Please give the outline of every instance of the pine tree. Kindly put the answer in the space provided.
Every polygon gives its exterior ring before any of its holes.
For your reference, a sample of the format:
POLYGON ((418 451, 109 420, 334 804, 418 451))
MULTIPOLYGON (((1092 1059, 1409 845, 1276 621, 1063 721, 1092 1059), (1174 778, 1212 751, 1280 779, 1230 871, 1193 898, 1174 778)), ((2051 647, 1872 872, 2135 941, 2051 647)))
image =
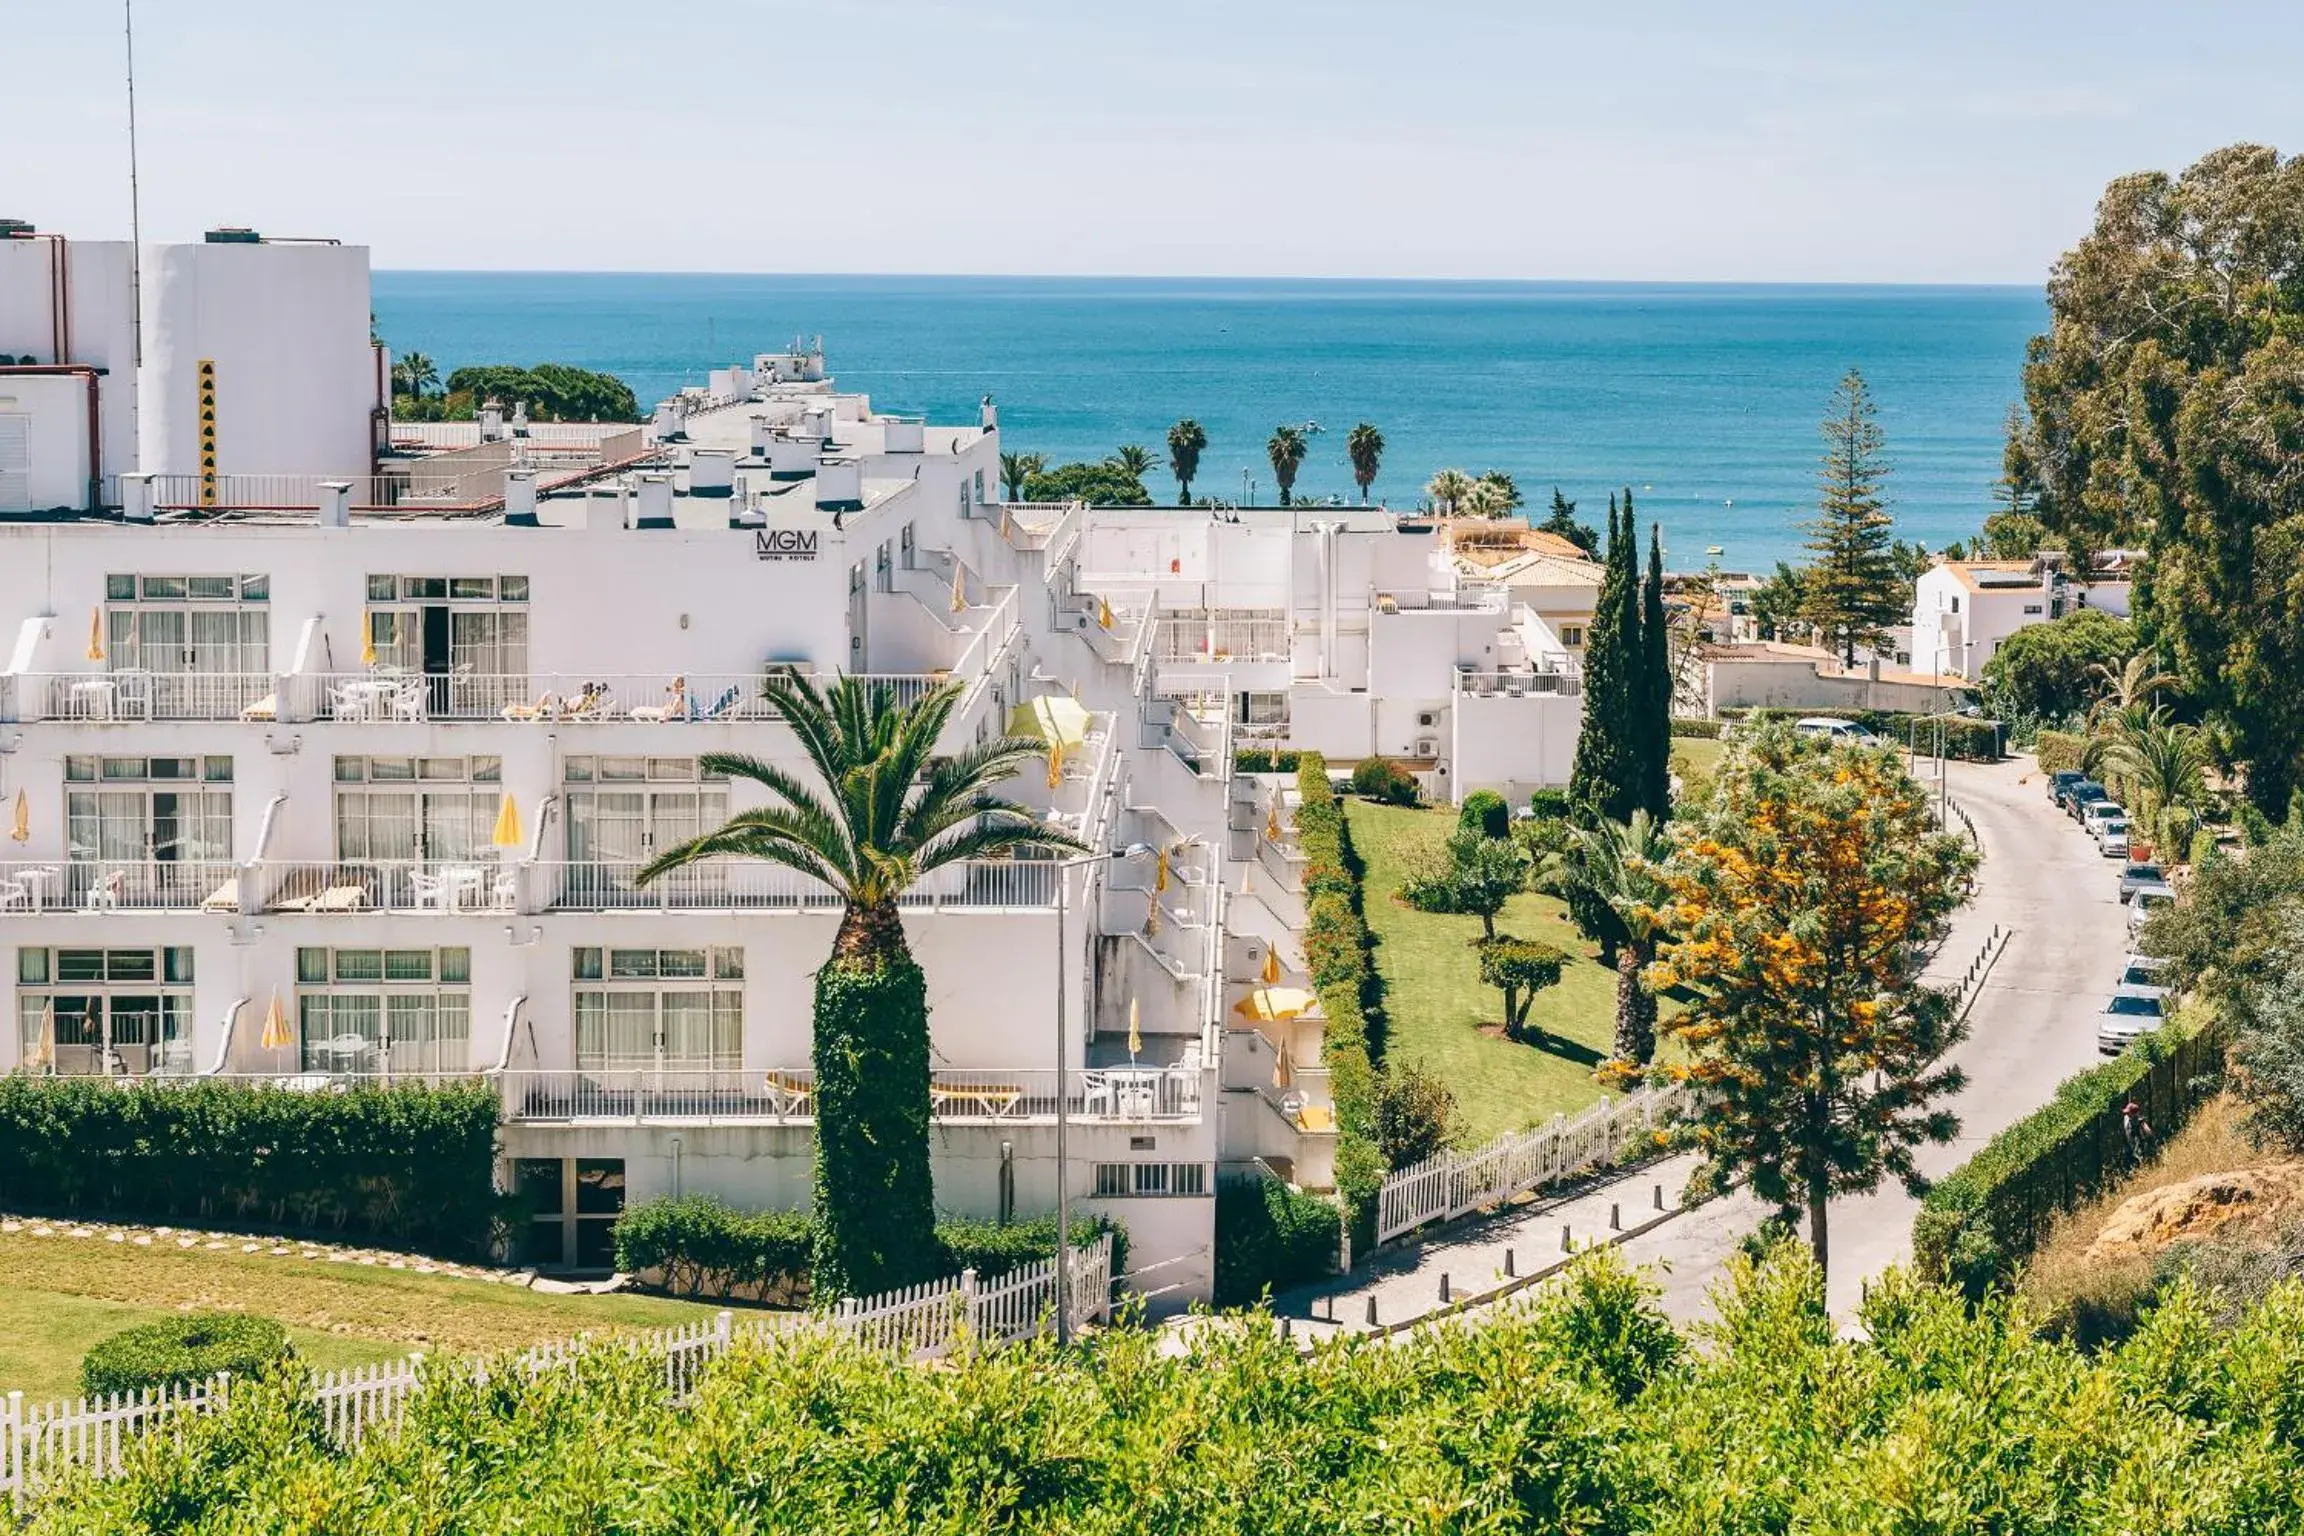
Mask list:
POLYGON ((1803 587, 1801 616, 1839 646, 1844 664, 1852 665, 1858 645, 1873 645, 1907 613, 1906 586, 1894 561, 1890 518, 1880 491, 1888 469, 1882 458, 1884 440, 1869 391, 1860 373, 1852 368, 1839 384, 1821 430, 1827 445, 1819 475, 1819 515, 1805 526, 1812 559, 1803 587))
POLYGON ((1639 785, 1639 804, 1659 824, 1670 814, 1671 723, 1673 690, 1669 632, 1665 616, 1660 526, 1652 523, 1648 572, 1643 594, 1641 629, 1642 718, 1639 725, 1643 769, 1639 785))

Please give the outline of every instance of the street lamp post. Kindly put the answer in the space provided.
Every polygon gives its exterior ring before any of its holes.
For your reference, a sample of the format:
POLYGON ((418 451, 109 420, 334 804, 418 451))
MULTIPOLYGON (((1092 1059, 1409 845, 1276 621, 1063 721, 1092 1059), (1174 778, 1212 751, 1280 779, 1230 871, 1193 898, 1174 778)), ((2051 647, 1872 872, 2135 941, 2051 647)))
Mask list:
POLYGON ((1069 1190, 1067 1157, 1068 1055, 1066 993, 1068 951, 1065 928, 1069 876, 1073 870, 1152 852, 1151 845, 1136 841, 1120 849, 1085 855, 1061 862, 1056 869, 1056 969, 1055 973, 1056 1061, 1056 1161, 1057 1207, 1055 1282, 1056 1329, 1059 1346, 1070 1343, 1072 1328, 1070 1308, 1069 1190))

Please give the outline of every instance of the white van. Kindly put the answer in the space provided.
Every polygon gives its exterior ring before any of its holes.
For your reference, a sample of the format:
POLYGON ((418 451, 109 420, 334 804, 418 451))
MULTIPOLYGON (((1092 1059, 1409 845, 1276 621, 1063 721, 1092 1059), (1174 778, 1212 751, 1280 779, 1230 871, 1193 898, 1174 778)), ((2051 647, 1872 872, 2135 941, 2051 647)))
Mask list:
POLYGON ((1801 735, 1816 737, 1835 742, 1867 746, 1877 746, 1880 738, 1857 722, 1831 717, 1806 717, 1795 722, 1795 731, 1801 735))

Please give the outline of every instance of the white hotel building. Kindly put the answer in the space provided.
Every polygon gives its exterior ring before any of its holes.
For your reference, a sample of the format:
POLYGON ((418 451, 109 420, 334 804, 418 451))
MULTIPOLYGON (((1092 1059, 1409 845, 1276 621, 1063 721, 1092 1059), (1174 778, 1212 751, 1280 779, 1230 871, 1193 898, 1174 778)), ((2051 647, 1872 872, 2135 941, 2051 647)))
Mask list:
POLYGON ((698 765, 713 750, 805 765, 760 692, 770 672, 868 673, 908 696, 950 679, 965 688, 948 739, 982 740, 1042 699, 1079 739, 1008 792, 1098 849, 1172 849, 1164 890, 1155 857, 1126 855, 1063 875, 1048 859, 994 859, 934 875, 905 908, 931 993, 938 1205, 966 1215, 1037 1214, 1055 1202, 1055 1112, 1065 1105, 1072 1195, 1129 1227, 1133 1262, 1172 1299, 1207 1293, 1217 1169, 1263 1166, 1312 1189, 1330 1184, 1335 1130, 1318 1015, 1254 1025, 1236 1006, 1271 971, 1303 983, 1286 783, 1233 771, 1234 749, 1253 741, 1410 758, 1441 794, 1564 782, 1581 707, 1569 650, 1504 588, 1462 584, 1435 535, 1378 510, 1207 513, 1001 505, 997 419, 935 427, 836 390, 814 348, 755 357, 631 424, 390 424, 362 247, 224 237, 145 252, 138 369, 128 248, 17 232, 0 238, 0 831, 0 1070, 278 1081, 315 1092, 363 1075, 489 1075, 504 1096, 503 1180, 536 1198, 530 1258, 596 1268, 625 1201, 708 1190, 748 1208, 804 1206, 811 1172, 810 998, 838 917, 826 891, 775 867, 697 867, 639 889, 643 860, 752 802, 698 765))

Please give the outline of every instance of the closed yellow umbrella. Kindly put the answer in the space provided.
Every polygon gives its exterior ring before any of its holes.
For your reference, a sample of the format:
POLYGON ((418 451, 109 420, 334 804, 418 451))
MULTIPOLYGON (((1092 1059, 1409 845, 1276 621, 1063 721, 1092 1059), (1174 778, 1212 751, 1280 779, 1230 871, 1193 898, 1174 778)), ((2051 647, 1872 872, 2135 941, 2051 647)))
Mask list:
POLYGON ((964 611, 969 605, 966 594, 963 568, 955 560, 950 603, 951 611, 956 614, 964 611))
POLYGON ((271 996, 259 1045, 266 1050, 276 1050, 286 1048, 294 1042, 280 995, 276 988, 271 996))
POLYGON ((1287 1050, 1284 1044, 1275 1043, 1275 1066, 1273 1076, 1273 1087, 1283 1089, 1290 1086, 1291 1076, 1287 1050))
POLYGON ((1281 834, 1278 800, 1274 799, 1268 806, 1267 818, 1265 826, 1265 836, 1268 841, 1279 841, 1281 834))
POLYGON ((1258 1021, 1281 1022, 1295 1018, 1308 1011, 1316 1003, 1313 994, 1305 989, 1283 986, 1266 986, 1254 990, 1235 1007, 1236 1012, 1258 1021))
POLYGON ((19 789, 14 800, 13 821, 10 836, 13 841, 20 843, 27 842, 30 836, 29 805, 25 791, 19 789))
POLYGON ((1127 1040, 1127 1046, 1132 1062, 1142 1049, 1139 1025, 1139 1006, 1137 1000, 1132 998, 1129 1007, 1129 1024, 1127 1040))
POLYGON ((491 839, 493 846, 502 849, 517 849, 524 840, 522 827, 514 797, 508 793, 501 795, 499 815, 491 839))
POLYGON ((96 662, 106 661, 106 652, 104 642, 104 622, 101 608, 93 608, 90 637, 87 652, 87 659, 96 662))
POLYGON ((1009 510, 1004 503, 1001 508, 999 526, 999 534, 1005 542, 1011 539, 1009 510))
POLYGON ((1065 749, 1061 743, 1051 743, 1047 757, 1047 788, 1053 791, 1059 788, 1062 784, 1065 749))
POLYGON ((1098 623, 1103 629, 1110 630, 1114 627, 1115 619, 1108 601, 1099 597, 1098 623))
POLYGON ((1156 854, 1155 894, 1164 893, 1168 888, 1170 881, 1170 852, 1164 848, 1156 854))
POLYGON ((32 1053, 24 1063, 27 1067, 52 1068, 54 1059, 55 1019, 53 999, 49 999, 44 1007, 39 1037, 32 1053))
POLYGON ((1261 981, 1268 987, 1281 982, 1283 973, 1276 947, 1268 947, 1261 973, 1261 981))
POLYGON ((374 641, 373 624, 364 624, 363 643, 360 659, 362 666, 373 667, 379 662, 374 641))

